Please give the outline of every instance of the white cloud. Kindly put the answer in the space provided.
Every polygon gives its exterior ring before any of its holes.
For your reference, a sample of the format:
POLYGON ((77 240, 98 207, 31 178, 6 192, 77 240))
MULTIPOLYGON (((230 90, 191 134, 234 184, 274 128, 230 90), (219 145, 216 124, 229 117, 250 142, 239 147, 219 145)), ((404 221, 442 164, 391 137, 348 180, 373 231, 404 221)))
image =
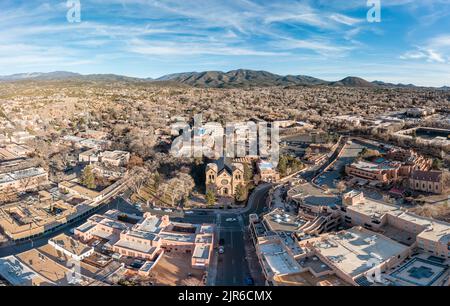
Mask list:
POLYGON ((409 51, 400 56, 400 59, 407 60, 416 60, 423 59, 429 62, 437 62, 442 63, 446 62, 443 55, 432 49, 426 49, 420 48, 422 49, 411 51, 409 51))
POLYGON ((238 47, 234 47, 219 43, 209 43, 165 42, 149 42, 137 39, 130 41, 128 51, 144 55, 172 56, 176 56, 180 55, 184 56, 201 55, 210 55, 233 56, 277 56, 288 55, 288 52, 274 52, 262 51, 238 47))
POLYGON ((362 22, 362 19, 353 18, 342 14, 332 14, 329 18, 337 22, 348 26, 352 26, 361 22, 362 22))
POLYGON ((449 61, 450 47, 450 35, 440 35, 430 39, 422 46, 416 48, 415 50, 409 51, 400 56, 401 59, 408 60, 408 59, 417 60, 421 59, 430 62, 444 63, 449 61))

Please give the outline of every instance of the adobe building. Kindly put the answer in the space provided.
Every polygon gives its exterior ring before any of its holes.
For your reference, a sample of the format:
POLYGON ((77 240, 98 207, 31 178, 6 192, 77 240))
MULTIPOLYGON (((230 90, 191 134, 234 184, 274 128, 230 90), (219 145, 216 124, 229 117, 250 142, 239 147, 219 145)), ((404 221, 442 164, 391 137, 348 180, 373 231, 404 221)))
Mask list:
POLYGON ((207 190, 213 190, 218 196, 227 197, 234 197, 236 190, 237 186, 241 185, 245 186, 244 169, 243 164, 237 163, 233 163, 227 158, 222 158, 213 163, 209 163, 206 168, 206 186, 207 190))
POLYGON ((409 182, 409 186, 412 190, 425 192, 437 194, 442 194, 444 191, 443 173, 440 171, 421 171, 417 170, 412 172, 409 182))

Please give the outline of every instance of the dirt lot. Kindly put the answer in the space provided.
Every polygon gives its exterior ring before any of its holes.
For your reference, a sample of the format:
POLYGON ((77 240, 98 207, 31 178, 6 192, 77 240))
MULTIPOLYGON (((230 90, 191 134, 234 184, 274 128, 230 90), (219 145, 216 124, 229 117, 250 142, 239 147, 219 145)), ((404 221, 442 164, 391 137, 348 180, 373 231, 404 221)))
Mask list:
POLYGON ((441 221, 450 222, 450 203, 447 203, 447 201, 443 201, 438 203, 432 204, 419 205, 409 210, 412 212, 421 216, 427 217, 431 217, 441 221))
POLYGON ((165 253, 152 272, 151 278, 154 284, 158 286, 203 286, 202 278, 204 274, 204 270, 195 269, 191 268, 191 256, 188 254, 171 254, 165 253))

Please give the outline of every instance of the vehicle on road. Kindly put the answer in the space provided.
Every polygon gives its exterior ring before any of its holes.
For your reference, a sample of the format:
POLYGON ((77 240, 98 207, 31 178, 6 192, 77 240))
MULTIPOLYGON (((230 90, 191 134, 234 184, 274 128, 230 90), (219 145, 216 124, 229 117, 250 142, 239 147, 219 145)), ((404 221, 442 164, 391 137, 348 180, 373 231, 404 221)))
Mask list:
POLYGON ((190 214, 194 214, 194 212, 192 211, 185 211, 185 214, 192 215, 190 214))
POLYGON ((220 246, 218 251, 220 255, 221 254, 224 254, 225 250, 224 246, 220 246))
POLYGON ((245 283, 245 285, 249 286, 253 286, 254 284, 254 280, 251 276, 247 276, 249 277, 246 277, 244 281, 245 283))
POLYGON ((165 212, 169 212, 170 213, 174 211, 171 209, 164 209, 165 212))
POLYGON ((154 207, 153 210, 159 211, 163 210, 162 209, 158 207, 154 207))
POLYGON ((225 241, 222 237, 219 241, 219 246, 221 246, 225 245, 225 241))
POLYGON ((229 222, 235 222, 238 220, 235 218, 228 218, 224 221, 229 222))

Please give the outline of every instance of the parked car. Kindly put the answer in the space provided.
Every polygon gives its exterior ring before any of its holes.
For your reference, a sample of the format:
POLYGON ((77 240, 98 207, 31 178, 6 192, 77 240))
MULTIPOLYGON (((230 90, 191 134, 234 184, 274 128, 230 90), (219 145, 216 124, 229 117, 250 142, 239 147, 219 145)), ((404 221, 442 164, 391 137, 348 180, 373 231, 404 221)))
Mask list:
POLYGON ((238 220, 235 218, 228 218, 227 217, 226 222, 235 222, 238 220))
POLYGON ((254 279, 250 276, 249 276, 245 278, 245 285, 249 286, 253 286, 254 284, 254 279))
POLYGON ((219 248, 219 252, 218 250, 219 254, 224 254, 225 250, 226 249, 222 246, 220 246, 219 248))
POLYGON ((185 214, 191 215, 189 214, 194 214, 194 212, 192 211, 185 211, 185 214))

